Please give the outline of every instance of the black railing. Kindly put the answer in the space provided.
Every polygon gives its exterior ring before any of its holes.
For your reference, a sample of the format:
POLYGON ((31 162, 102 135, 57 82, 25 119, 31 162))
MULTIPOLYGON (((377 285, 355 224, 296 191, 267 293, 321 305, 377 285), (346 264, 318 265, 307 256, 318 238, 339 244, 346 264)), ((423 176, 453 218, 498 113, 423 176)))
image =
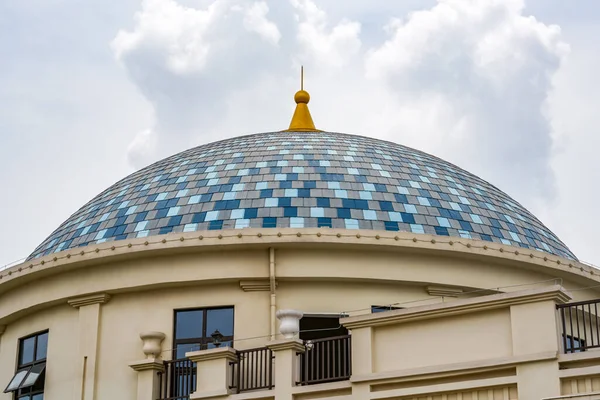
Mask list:
POLYGON ((190 394, 196 390, 196 364, 187 358, 164 361, 164 371, 160 373, 159 400, 188 400, 190 394))
POLYGON ((600 323, 598 311, 600 308, 600 300, 591 300, 579 302, 556 305, 560 315, 563 347, 565 353, 573 353, 585 351, 589 349, 600 347, 600 323))
POLYGON ((274 387, 273 382, 273 361, 274 357, 271 349, 263 347, 245 350, 237 351, 237 360, 230 364, 231 370, 231 383, 230 388, 235 390, 238 393, 262 389, 271 389, 274 387))
POLYGON ((336 337, 305 341, 305 351, 298 354, 300 358, 300 378, 299 385, 306 385, 346 380, 350 378, 351 374, 351 335, 345 335, 336 337))

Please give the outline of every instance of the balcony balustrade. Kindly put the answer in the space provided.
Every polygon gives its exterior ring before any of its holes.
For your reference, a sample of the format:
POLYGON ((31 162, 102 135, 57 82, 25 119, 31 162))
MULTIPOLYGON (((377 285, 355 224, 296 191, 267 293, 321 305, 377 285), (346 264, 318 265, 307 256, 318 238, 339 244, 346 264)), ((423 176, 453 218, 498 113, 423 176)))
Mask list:
POLYGON ((196 390, 196 365, 189 358, 182 358, 174 360, 164 361, 164 371, 159 372, 159 391, 160 395, 159 400, 188 400, 191 393, 196 390))
POLYGON ((336 337, 305 341, 306 350, 298 355, 300 359, 300 379, 296 384, 303 385, 307 385, 346 380, 350 378, 351 374, 351 335, 345 335, 336 337))
POLYGON ((565 353, 574 353, 586 351, 591 349, 600 348, 600 321, 598 317, 598 312, 600 300, 585 301, 560 304, 556 305, 559 313, 562 336, 563 349, 565 353))
POLYGON ((238 351, 237 352, 237 361, 230 363, 231 371, 231 381, 230 389, 235 390, 236 393, 240 393, 254 390, 267 389, 272 389, 274 385, 273 380, 273 376, 274 358, 272 350, 265 347, 238 351))

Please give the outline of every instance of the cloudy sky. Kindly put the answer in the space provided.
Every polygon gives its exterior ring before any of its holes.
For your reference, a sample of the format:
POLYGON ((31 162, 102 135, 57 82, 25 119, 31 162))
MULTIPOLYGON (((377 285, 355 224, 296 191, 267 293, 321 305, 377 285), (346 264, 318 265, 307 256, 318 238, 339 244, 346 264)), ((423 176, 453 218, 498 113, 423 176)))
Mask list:
POLYGON ((600 105, 600 4, 595 0, 437 0, 262 0, 1 0, 0 5, 0 201, 0 266, 27 256, 56 227, 92 197, 131 172, 174 152, 226 137, 287 128, 294 108, 293 95, 299 84, 299 65, 304 65, 312 115, 319 129, 359 134, 391 140, 437 155, 490 181, 530 209, 582 259, 600 265, 600 248, 595 241, 600 220, 594 199, 600 195, 600 169, 598 162, 600 105))

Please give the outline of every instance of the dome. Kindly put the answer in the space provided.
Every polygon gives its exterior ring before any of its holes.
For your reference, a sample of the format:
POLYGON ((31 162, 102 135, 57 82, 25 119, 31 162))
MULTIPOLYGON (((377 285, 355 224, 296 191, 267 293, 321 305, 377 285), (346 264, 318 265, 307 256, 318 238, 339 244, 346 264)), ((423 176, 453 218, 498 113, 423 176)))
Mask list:
POLYGON ((576 260, 576 256, 533 215, 503 192, 478 177, 434 156, 394 143, 355 135, 318 131, 281 131, 237 137, 192 148, 157 162, 121 180, 98 195, 69 218, 34 250, 29 259, 96 243, 182 232, 252 228, 332 228, 399 231, 496 242, 544 252, 576 260))

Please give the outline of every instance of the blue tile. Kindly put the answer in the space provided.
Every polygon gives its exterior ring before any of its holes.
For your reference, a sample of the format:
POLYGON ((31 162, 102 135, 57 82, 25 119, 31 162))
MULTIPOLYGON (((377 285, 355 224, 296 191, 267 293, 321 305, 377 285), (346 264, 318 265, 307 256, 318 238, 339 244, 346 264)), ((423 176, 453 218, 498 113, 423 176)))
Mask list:
POLYGON ((276 228, 277 226, 277 218, 271 217, 265 217, 267 218, 263 218, 263 222, 262 227, 265 228, 276 228))
POLYGON ((386 231, 399 231, 399 227, 397 222, 389 221, 385 221, 384 223, 386 231))
POLYGON ((320 227, 326 227, 331 228, 332 226, 332 219, 330 218, 326 218, 322 217, 317 219, 317 226, 320 227))
POLYGON ((208 229, 211 230, 218 230, 222 229, 223 223, 223 221, 221 220, 212 220, 214 221, 210 221, 208 229))
POLYGON ((284 207, 284 217, 296 217, 297 215, 297 208, 295 207, 284 207))
POLYGON ((329 208, 330 206, 330 199, 328 198, 317 198, 317 206, 320 207, 329 208))

